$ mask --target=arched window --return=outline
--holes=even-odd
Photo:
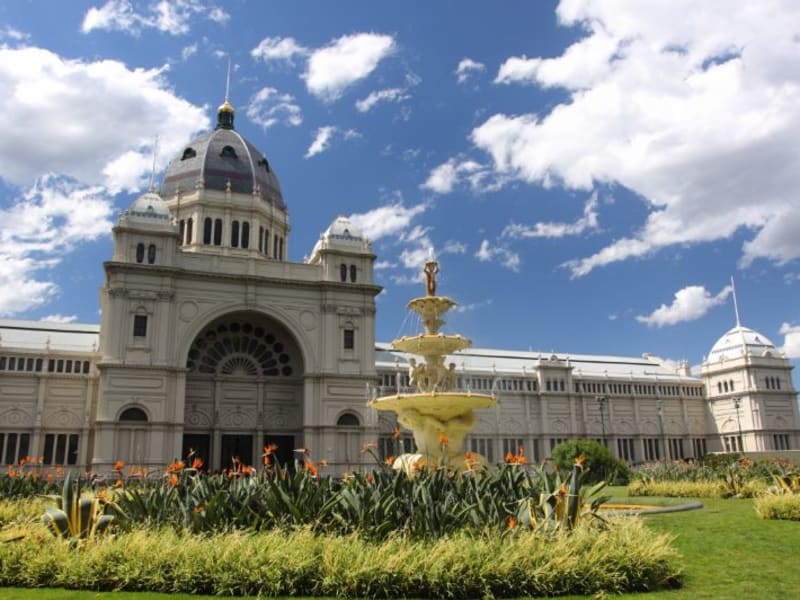
[[[723,381],[723,387],[725,393],[726,391],[726,394],[729,390],[728,386],[728,382],[726,380],[724,383]]]
[[[357,416],[349,412],[347,412],[340,415],[337,421],[337,426],[346,427],[356,427],[360,426],[360,421]]]
[[[153,264],[155,263],[156,255],[156,247],[153,243],[148,246],[148,262],[149,264]]]
[[[224,157],[233,158],[237,158],[237,155],[233,147],[229,145],[227,145],[223,147],[221,151],[220,156]]]
[[[722,394],[722,383],[720,382],[718,382],[718,393]]]
[[[269,256],[270,233],[269,231],[270,230],[265,228],[264,235],[264,250],[263,250],[265,255]]]
[[[347,280],[347,265],[341,263],[340,268],[340,278],[342,282],[346,282]]]
[[[350,265],[350,281],[354,283],[356,282],[357,276],[357,270],[356,265]]]
[[[193,219],[189,218],[187,222],[186,237],[186,244],[191,244],[193,240]]]
[[[231,246],[235,248],[239,246],[239,222],[235,220],[231,224]]]
[[[222,219],[216,219],[214,222],[214,245],[219,246],[222,244]]]
[[[179,222],[179,245],[182,245],[184,243],[185,229],[185,222],[182,218]]]
[[[212,238],[212,219],[207,217],[204,221],[203,242],[205,245],[211,244]]]
[[[147,422],[148,418],[146,414],[142,409],[134,407],[126,409],[120,414],[119,419],[120,422]]]
[[[191,158],[196,157],[196,152],[194,149],[190,148],[186,148],[183,153],[182,156],[181,161],[186,160]]]
[[[144,260],[145,249],[145,245],[142,243],[138,243],[136,249],[136,262],[141,264]]]
[[[248,221],[243,221],[241,228],[241,247],[245,249],[249,248],[249,244],[250,226]]]
[[[263,226],[260,226],[259,229],[258,250],[260,253],[263,252],[264,244],[264,230]]]

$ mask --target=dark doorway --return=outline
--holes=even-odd
[[[220,466],[222,470],[234,468],[233,458],[235,458],[243,464],[249,465],[253,465],[252,443],[253,443],[252,435],[228,434],[230,435],[222,435],[221,444],[221,459]]]
[[[264,434],[264,447],[274,443],[277,447],[273,454],[280,464],[285,467],[293,467],[295,458],[302,459],[303,457],[294,453],[295,445],[294,436],[290,435],[282,435]]]
[[[202,470],[206,471],[211,468],[210,455],[210,435],[206,434],[183,434],[183,443],[181,459],[186,461],[190,467],[195,458],[200,458],[203,462],[203,466]]]

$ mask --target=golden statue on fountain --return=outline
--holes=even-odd
[[[399,423],[413,432],[418,453],[401,455],[395,462],[395,468],[411,471],[422,460],[426,465],[435,464],[442,456],[450,469],[459,469],[464,465],[463,440],[476,423],[474,409],[490,407],[497,402],[497,397],[457,390],[456,363],[450,362],[445,366],[446,357],[471,346],[471,341],[459,335],[447,335],[439,332],[445,322],[441,317],[458,303],[449,298],[436,295],[436,276],[439,271],[438,261],[430,260],[425,263],[426,295],[410,301],[407,306],[421,318],[425,331],[415,336],[404,336],[391,342],[393,349],[423,358],[410,358],[408,374],[412,392],[374,398],[369,405],[378,410],[392,410],[396,412]]]

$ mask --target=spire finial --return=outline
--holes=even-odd
[[[149,189],[150,193],[155,191],[155,178],[157,157],[158,145],[158,134],[154,138],[153,150],[152,152],[153,156],[151,174]]]
[[[225,100],[218,110],[218,118],[217,129],[233,129],[234,115],[234,109],[229,100],[230,86],[231,60],[229,55],[228,60],[228,65],[226,79]]]
[[[740,327],[741,325],[737,299],[734,281],[733,277],[731,275],[731,286],[734,306],[736,322],[736,327]]]

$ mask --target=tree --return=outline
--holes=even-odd
[[[591,483],[604,480],[610,483],[623,484],[628,483],[629,471],[627,464],[623,461],[614,457],[606,446],[593,440],[584,439],[566,440],[555,446],[552,452],[553,463],[561,470],[567,470],[571,468],[576,458],[582,455],[584,459],[584,482]]]

